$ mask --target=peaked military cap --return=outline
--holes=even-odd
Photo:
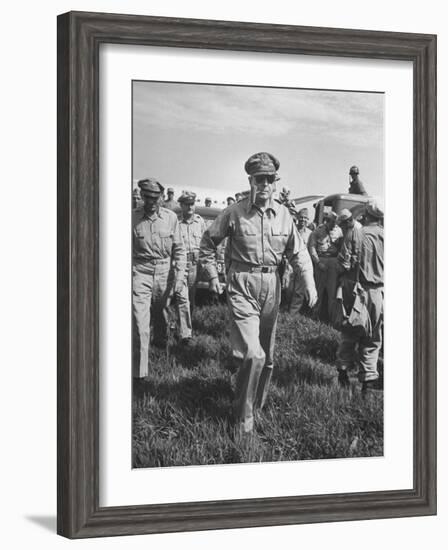
[[[159,196],[162,192],[163,194],[164,188],[155,178],[146,178],[138,181],[138,186],[139,186],[141,190],[159,194]]]
[[[303,208],[299,210],[297,214],[299,216],[304,216],[309,217],[309,212],[307,208]]]
[[[167,193],[174,193],[174,189],[170,187],[167,189]]]
[[[211,201],[213,200],[209,197],[207,197],[206,196],[205,201]]]
[[[253,176],[265,174],[275,174],[278,169],[280,165],[279,161],[272,154],[265,152],[261,152],[253,155],[246,161],[245,166],[245,170],[249,175]]]
[[[192,192],[184,191],[180,197],[178,198],[178,202],[181,203],[187,202],[191,202],[195,203],[196,201],[196,193]]]

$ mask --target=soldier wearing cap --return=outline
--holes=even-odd
[[[163,186],[153,177],[138,181],[144,205],[133,212],[133,333],[134,339],[133,352],[133,378],[145,378],[148,374],[148,354],[150,342],[150,314],[153,313],[153,344],[159,346],[166,346],[167,332],[167,304],[173,283],[175,291],[180,291],[184,281],[186,258],[178,221],[175,213],[160,206],[160,197],[163,192]]]
[[[299,237],[288,209],[273,199],[273,195],[279,162],[272,154],[261,152],[251,156],[244,165],[249,176],[250,196],[223,210],[204,234],[200,250],[200,260],[209,279],[211,291],[220,292],[216,262],[216,248],[226,236],[229,240],[228,246],[230,266],[227,279],[227,298],[231,319],[231,345],[235,362],[239,365],[234,398],[234,414],[239,434],[252,433],[255,409],[264,405],[273,369],[273,357],[276,327],[280,300],[281,286],[278,268],[285,253],[292,266],[304,276],[308,302],[313,306],[317,298],[312,272],[312,265],[307,249]]]
[[[196,284],[199,255],[199,248],[201,239],[206,227],[204,219],[199,215],[195,213],[196,194],[192,192],[185,192],[177,199],[181,206],[182,212],[179,218],[180,229],[186,254],[187,265],[186,270],[185,283],[180,292],[176,293],[176,300],[179,319],[180,337],[183,344],[190,344],[192,335],[192,325],[191,316],[193,308],[195,304]]]
[[[227,196],[226,203],[227,201],[227,206],[229,206],[235,203],[236,202],[234,197],[230,196],[228,198]]]
[[[308,247],[314,266],[314,273],[318,297],[316,308],[317,314],[321,320],[332,323],[333,321],[333,307],[336,296],[337,284],[337,257],[342,241],[343,234],[339,226],[336,225],[337,214],[331,210],[324,213],[324,222],[314,230],[309,237],[308,243]]]
[[[143,201],[141,199],[140,190],[138,187],[134,189],[132,195],[132,208],[134,209],[139,207],[143,205]]]
[[[365,306],[365,321],[364,326],[354,326],[354,323],[345,325],[342,331],[342,337],[337,354],[337,362],[339,374],[339,381],[342,385],[349,386],[349,380],[347,371],[358,363],[358,376],[362,386],[362,392],[364,396],[372,390],[379,375],[377,366],[379,354],[382,344],[383,305],[384,265],[384,231],[382,225],[383,211],[377,204],[369,203],[366,205],[365,224],[359,231],[359,237],[356,244],[356,255],[354,264],[344,263],[341,259],[341,265],[348,271],[353,273],[354,289],[347,306],[347,314],[350,323],[352,310],[356,300],[361,306]]]
[[[163,202],[163,207],[174,211],[177,206],[177,204],[174,198],[174,189],[170,187],[170,188],[167,189],[167,195],[168,199]]]
[[[359,168],[356,166],[352,166],[349,171],[349,193],[353,194],[368,195],[363,184],[359,178]]]
[[[297,272],[291,278],[290,289],[291,298],[289,306],[289,312],[293,314],[299,313],[303,306],[305,301],[305,288],[303,279]],[[299,234],[306,246],[308,246],[308,241],[312,231],[308,228],[309,218],[309,213],[307,208],[302,208],[297,213],[297,222],[296,226]]]
[[[212,205],[212,199],[210,197],[206,197],[205,200],[205,207],[211,207]]]

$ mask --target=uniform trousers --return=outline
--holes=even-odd
[[[187,265],[184,285],[181,292],[175,294],[178,314],[180,339],[192,337],[192,313],[195,303],[196,289],[196,285],[198,266],[197,262],[188,262]]]
[[[300,313],[305,301],[306,292],[306,288],[305,281],[302,275],[298,273],[294,272],[291,275],[291,296],[289,306],[289,312],[295,315]]]
[[[236,421],[244,432],[253,431],[254,409],[263,407],[265,402],[273,370],[273,358],[276,328],[281,294],[281,283],[277,271],[267,273],[238,271],[231,266],[228,274],[227,293],[227,300],[231,317],[231,325],[230,338],[234,359],[239,367],[237,375],[233,407]]]
[[[316,306],[316,310],[320,319],[333,324],[334,312],[334,305],[336,297],[338,273],[337,269],[338,265],[337,258],[331,257],[321,257],[320,262],[326,267],[326,271],[322,270],[317,266],[314,267],[314,274],[316,287],[318,298]]]
[[[366,305],[369,315],[372,327],[372,333],[368,335],[360,333],[359,329],[355,329],[351,327],[347,327],[342,330],[342,338],[337,353],[337,360],[338,370],[345,370],[358,364],[359,368],[358,379],[362,382],[375,380],[379,377],[377,365],[382,343],[383,305],[383,287],[376,288],[365,289],[365,295]]]
[[[133,377],[142,379],[148,375],[148,356],[150,341],[150,332],[151,312],[153,316],[153,340],[163,344],[167,337],[167,303],[170,290],[170,258],[154,263],[133,264],[133,281],[132,285],[133,303]]]

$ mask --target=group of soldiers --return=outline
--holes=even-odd
[[[256,411],[264,406],[273,369],[275,334],[282,292],[283,278],[281,267],[286,259],[292,270],[290,312],[295,313],[305,305],[311,310],[323,307],[324,294],[331,322],[338,302],[344,314],[340,325],[342,337],[338,353],[338,379],[341,386],[350,387],[348,371],[358,365],[363,395],[367,395],[378,377],[377,362],[381,344],[383,309],[383,213],[376,204],[367,204],[363,225],[353,219],[350,211],[342,211],[339,216],[328,211],[323,224],[311,230],[307,210],[292,212],[286,195],[274,199],[280,163],[271,153],[261,152],[251,156],[244,165],[249,181],[249,191],[229,203],[208,228],[200,216],[195,213],[196,194],[184,191],[178,200],[182,211],[179,216],[160,202],[165,188],[155,179],[149,178],[138,181],[143,205],[134,210],[133,231],[133,309],[134,337],[133,376],[138,379],[148,376],[148,352],[150,344],[150,317],[152,313],[152,346],[167,347],[168,306],[174,298],[178,315],[179,336],[182,345],[192,345],[191,309],[193,305],[198,266],[202,269],[211,292],[221,293],[217,263],[218,249],[225,240],[226,280],[226,298],[230,315],[230,336],[233,358],[237,371],[233,405],[233,417],[237,433],[244,436],[253,432]]]

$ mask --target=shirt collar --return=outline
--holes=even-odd
[[[154,221],[156,218],[157,217],[161,219],[163,217],[159,206],[154,213],[150,215],[146,213],[144,209],[143,208],[143,213],[142,218],[145,219],[152,221]]]
[[[280,207],[280,203],[271,197],[271,198],[265,209],[265,213],[266,211],[271,210],[276,216]],[[261,213],[261,210],[257,207],[255,203],[253,203],[249,198],[245,200],[247,200],[246,211],[248,213],[254,208],[259,212]]]

